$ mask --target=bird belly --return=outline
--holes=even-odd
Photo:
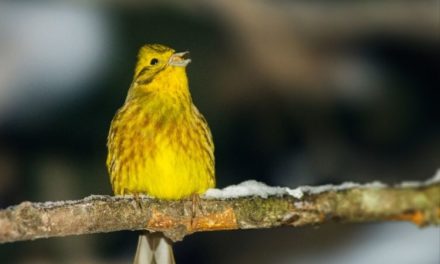
[[[209,188],[214,186],[206,168],[207,164],[202,159],[198,159],[186,150],[178,149],[169,145],[158,150],[154,156],[145,162],[145,168],[138,173],[137,177],[139,182],[137,186],[140,188],[138,192],[147,194],[160,199],[180,199],[195,194],[203,193]]]
[[[134,107],[125,107],[116,117],[112,125],[108,142],[109,154],[107,161],[114,193],[119,195],[130,194],[144,194],[161,199],[175,200],[184,198],[194,194],[200,194],[215,186],[213,147],[210,137],[209,128],[204,127],[204,121],[192,113],[186,115],[181,113],[177,114],[171,111],[158,110],[150,105],[147,112],[141,110],[137,111]]]

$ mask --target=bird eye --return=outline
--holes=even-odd
[[[150,65],[154,65],[158,63],[159,62],[158,59],[154,58],[150,61]]]

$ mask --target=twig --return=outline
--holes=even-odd
[[[200,202],[195,216],[192,220],[192,200],[172,201],[164,201],[143,197],[138,198],[130,197],[90,196],[81,200],[39,203],[24,202],[0,211],[0,243],[61,236],[87,234],[125,230],[141,230],[160,231],[176,242],[185,236],[196,232],[220,230],[267,228],[282,226],[295,226],[314,225],[332,221],[347,222],[389,221],[391,220],[410,221],[419,226],[440,225],[440,183],[438,179],[430,182],[406,184],[395,187],[373,184],[368,185],[346,184],[338,186],[300,187],[294,190],[278,187],[257,188],[253,196],[248,196],[223,199],[211,197],[222,197],[226,194],[220,190],[210,191]],[[225,190],[242,190],[243,184]]]

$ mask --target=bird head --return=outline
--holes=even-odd
[[[174,49],[168,47],[160,44],[148,44],[143,46],[140,50],[138,54],[138,61],[135,70],[135,79],[140,80],[151,80],[156,75],[160,72],[168,68],[173,67],[186,67],[191,61],[189,58],[189,52],[182,52],[176,53]]]

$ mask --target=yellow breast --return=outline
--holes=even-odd
[[[214,163],[214,148],[210,131],[205,120],[190,100],[182,100],[172,92],[164,93],[150,92],[127,100],[124,105],[118,112],[112,122],[108,139],[108,153],[107,164],[114,193],[119,195],[128,194],[145,194],[162,199],[180,199],[195,194],[204,193],[207,189],[215,186]]]

